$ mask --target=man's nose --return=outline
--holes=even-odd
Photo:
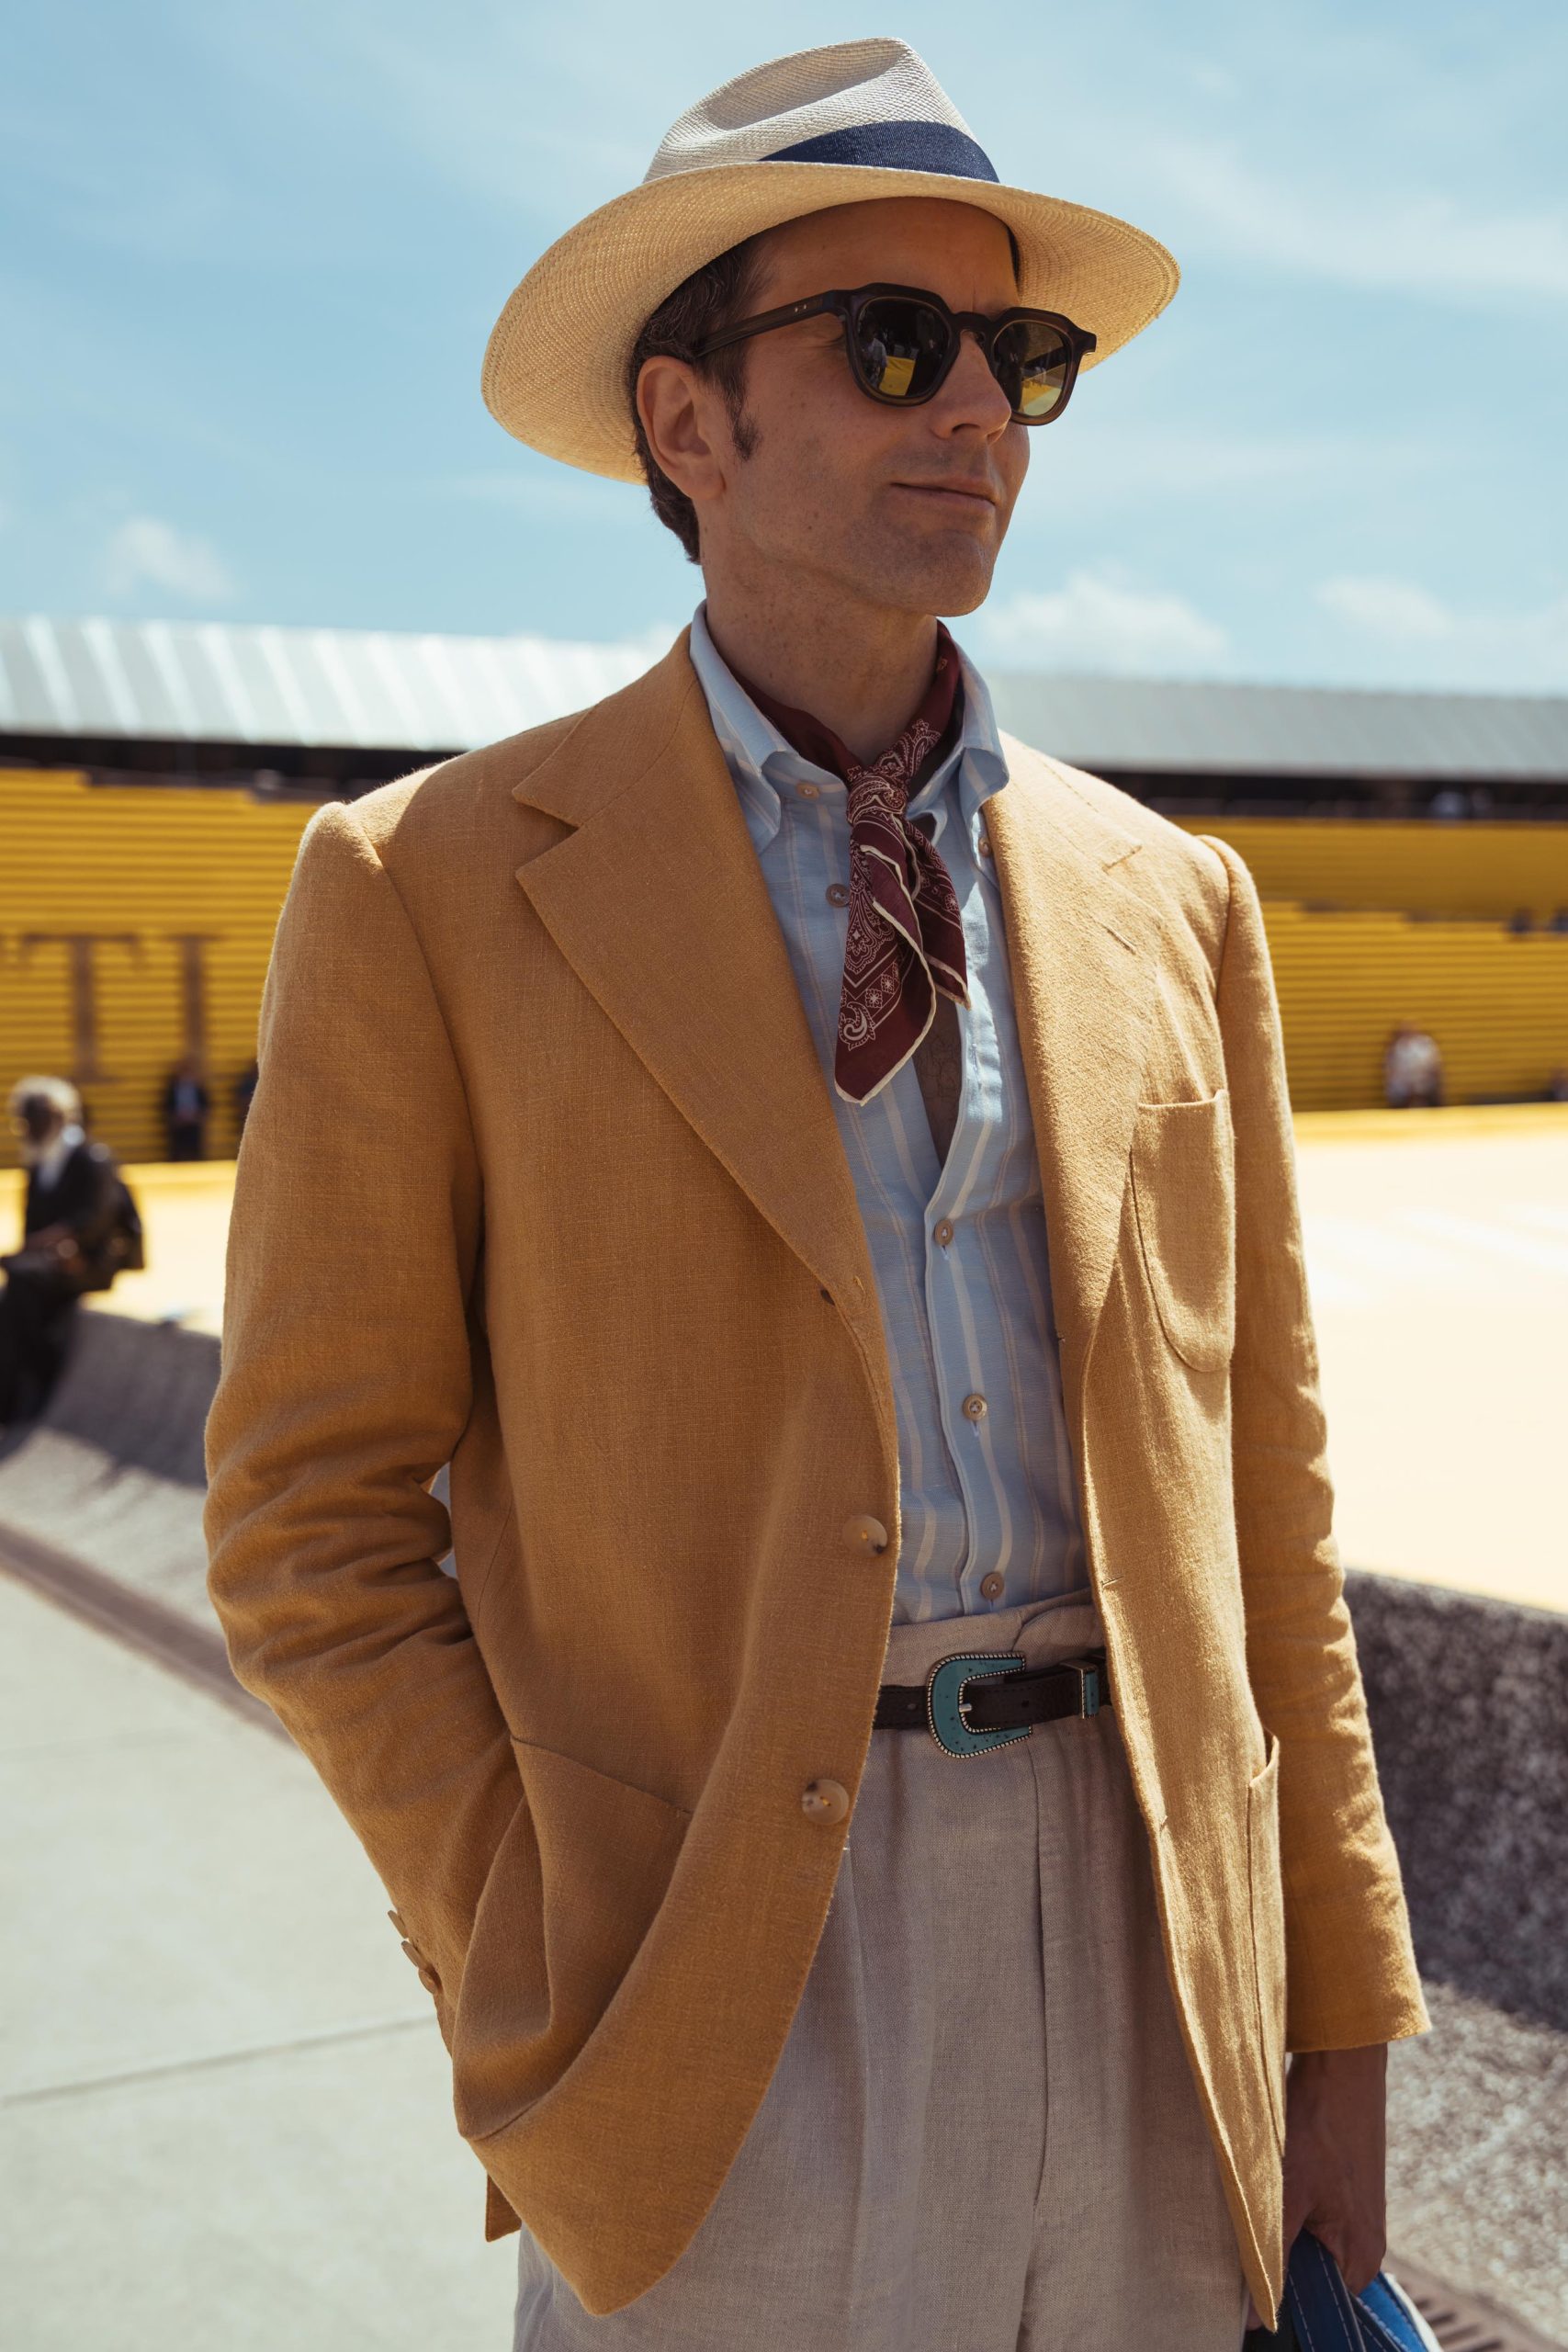
[[[948,423],[974,424],[993,435],[1005,429],[1011,418],[1011,405],[991,368],[986,354],[973,330],[962,329],[959,350],[939,397],[950,413]]]

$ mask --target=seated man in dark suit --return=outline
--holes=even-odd
[[[63,1367],[77,1301],[86,1290],[107,1288],[119,1264],[120,1191],[115,1162],[107,1147],[88,1141],[81,1125],[81,1100],[68,1080],[30,1076],[12,1089],[8,1107],[28,1176],[21,1250],[0,1261],[7,1276],[0,1298],[0,1427],[37,1415]]]

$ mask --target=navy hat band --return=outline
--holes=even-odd
[[[999,177],[985,153],[969,135],[947,123],[884,120],[828,132],[777,152],[762,160],[844,164],[931,173],[998,183]]]

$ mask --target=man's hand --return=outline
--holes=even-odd
[[[1386,2045],[1350,2050],[1298,2053],[1292,2061],[1287,2082],[1283,2196],[1283,2240],[1286,2256],[1303,2227],[1310,2230],[1332,2253],[1351,2292],[1361,2292],[1381,2268],[1386,2246],[1385,2149]]]
[[[85,1263],[75,1230],[67,1224],[56,1224],[28,1237],[28,1247],[45,1250],[56,1260],[60,1271],[73,1276],[83,1271]]]
[[[1385,2159],[1386,2045],[1359,2050],[1299,2053],[1292,2062],[1287,2081],[1284,2169],[1284,2240],[1287,2252],[1302,2228],[1309,2228],[1334,2256],[1352,2293],[1361,2292],[1381,2268],[1386,2247]]]

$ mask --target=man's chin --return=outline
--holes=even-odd
[[[873,600],[899,610],[933,616],[956,616],[975,611],[986,601],[992,582],[996,550],[976,546],[972,539],[957,535],[945,545],[885,548],[876,552],[886,560],[874,562],[863,584]]]
[[[959,617],[976,611],[985,603],[991,587],[992,567],[988,561],[983,566],[955,564],[927,568],[919,579],[917,592],[907,600],[909,607],[939,617]]]

